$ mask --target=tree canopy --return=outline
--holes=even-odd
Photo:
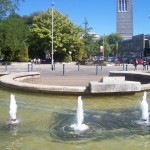
[[[69,61],[73,60],[82,59],[83,53],[84,55],[83,48],[83,42],[81,38],[81,29],[69,20],[67,15],[63,15],[59,12],[56,10],[54,10],[53,32],[54,44],[54,57],[55,61]],[[51,55],[52,35],[52,11],[51,9],[47,11],[42,13],[41,13],[33,18],[33,23],[30,32],[31,32],[29,38],[29,46],[30,52],[29,52],[32,57],[36,56],[37,57],[41,56],[39,57],[45,58],[45,55]]]
[[[3,9],[0,9],[0,57],[2,57],[8,61],[28,61],[30,56],[31,59],[35,58],[48,59],[50,63],[52,49],[52,8],[44,12],[36,12],[28,16],[24,16],[22,17],[16,14],[14,10],[17,8],[20,0],[0,0],[0,7]],[[99,38],[95,36],[97,34],[91,33],[92,28],[88,27],[88,22],[85,17],[84,27],[78,26],[69,20],[68,16],[63,14],[58,11],[54,9],[53,18],[54,16],[53,25],[53,35],[54,61],[76,61],[81,60],[85,58],[90,58],[91,56],[100,55],[99,48],[104,44],[104,56],[116,55],[118,47],[117,42],[122,40],[121,35],[113,33],[109,35],[104,35]],[[10,15],[5,17],[4,16],[10,13]]]
[[[118,44],[117,43],[122,40],[124,39],[120,36],[120,35],[116,33],[113,33],[109,35],[104,35],[99,38],[98,41],[99,46],[104,46],[104,54],[105,58],[107,56],[116,56],[118,52],[117,53],[118,48]]]
[[[26,24],[22,18],[18,15],[14,14],[12,15],[11,15],[6,19],[0,22],[0,47],[1,57],[4,57],[4,60],[11,61],[13,60],[18,61],[28,61],[28,51],[27,42],[26,44],[27,37],[29,30],[28,26]]]
[[[95,38],[95,34],[93,33],[91,33],[92,28],[90,27],[88,27],[88,22],[86,18],[85,17],[84,26],[83,34],[82,38],[83,36],[84,48],[86,52],[88,57],[95,55],[97,52],[97,46],[98,46],[96,41]]]
[[[25,1],[23,0],[0,0],[0,18],[4,18],[3,17],[7,15],[5,14],[10,14],[11,12],[15,12],[15,9],[18,9],[19,1]]]

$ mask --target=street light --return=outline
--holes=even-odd
[[[105,35],[104,33],[103,38],[103,60],[104,58],[104,53],[105,47],[104,49],[104,44],[105,40],[104,42]]]
[[[51,58],[51,70],[54,70],[54,60],[53,56],[54,54],[53,41],[53,21],[54,17],[53,12],[54,3],[51,3],[52,9],[52,45]]]

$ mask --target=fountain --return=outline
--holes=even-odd
[[[17,106],[10,108],[10,124],[13,119],[18,119],[18,114],[22,121],[20,124],[17,124],[17,134],[14,135],[14,130],[8,130],[8,127],[6,126],[6,122],[8,115],[8,110],[9,104],[7,100],[10,93],[10,91],[0,89],[0,149],[4,150],[9,149],[40,149],[49,150],[50,148],[55,150],[62,149],[103,149],[107,150],[122,149],[141,149],[145,150],[149,149],[150,145],[150,131],[149,126],[141,125],[135,122],[137,119],[141,120],[141,122],[146,122],[141,119],[139,119],[141,115],[141,111],[139,111],[139,101],[140,97],[143,97],[143,93],[137,93],[131,96],[89,96],[85,95],[84,99],[87,101],[83,105],[81,97],[72,96],[68,95],[67,96],[42,94],[38,93],[29,93],[13,91],[15,96],[11,96],[10,103],[17,95],[17,102],[19,105],[19,113],[17,109]],[[78,118],[76,115],[76,109],[72,110],[74,107],[76,99],[80,99],[77,107],[77,111],[80,117]],[[84,125],[89,128],[85,130],[80,130],[80,128],[74,129],[73,126],[80,127]],[[83,115],[83,106],[86,110]],[[11,115],[13,111],[15,115]],[[14,106],[15,103],[12,102]]]
[[[81,100],[81,96],[79,96],[78,99],[77,116],[76,115],[77,119],[77,123],[72,125],[71,124],[71,128],[73,128],[75,130],[83,131],[89,129],[89,127],[87,125],[83,124],[84,118],[83,103],[82,98]]]
[[[10,111],[9,112],[10,116],[10,120],[9,125],[15,125],[19,122],[16,117],[17,110],[17,106],[15,98],[15,95],[11,94],[10,97]]]
[[[147,93],[145,90],[143,97],[143,99],[140,104],[141,109],[142,113],[142,117],[141,118],[144,122],[148,123],[149,122],[149,118],[148,105],[147,100],[146,102],[147,97]]]
[[[149,117],[149,113],[148,108],[149,110],[148,106],[147,97],[147,93],[145,90],[142,101],[140,103],[141,115],[141,119],[136,121],[135,122],[140,125],[143,126],[150,126]]]

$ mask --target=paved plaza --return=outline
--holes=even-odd
[[[40,84],[51,85],[57,85],[76,86],[88,86],[88,83],[91,81],[98,81],[104,76],[109,76],[109,71],[122,71],[123,69],[126,70],[126,68],[129,72],[129,70],[133,71],[134,70],[134,66],[132,64],[115,66],[116,65],[108,66],[91,66],[79,65],[79,66],[74,63],[69,63],[61,64],[59,63],[55,64],[55,70],[51,70],[51,64],[44,64],[34,65],[33,63],[33,68],[30,63],[12,63],[12,65],[4,65],[0,66],[0,72],[4,72],[6,71],[9,73],[26,72],[30,71],[36,72],[40,72],[40,78],[34,79],[28,79],[24,80],[24,82]],[[138,65],[138,69],[137,71],[143,72],[143,67],[142,65]]]

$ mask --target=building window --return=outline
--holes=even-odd
[[[122,12],[126,12],[127,10],[127,0],[119,0],[118,3],[118,11]]]
[[[127,0],[125,0],[125,11],[127,11]]]
[[[124,12],[125,5],[124,0],[122,0],[122,11]]]
[[[118,3],[119,7],[119,11],[123,11],[121,10],[122,6],[121,8],[122,2],[122,0],[119,0],[119,5]]]

